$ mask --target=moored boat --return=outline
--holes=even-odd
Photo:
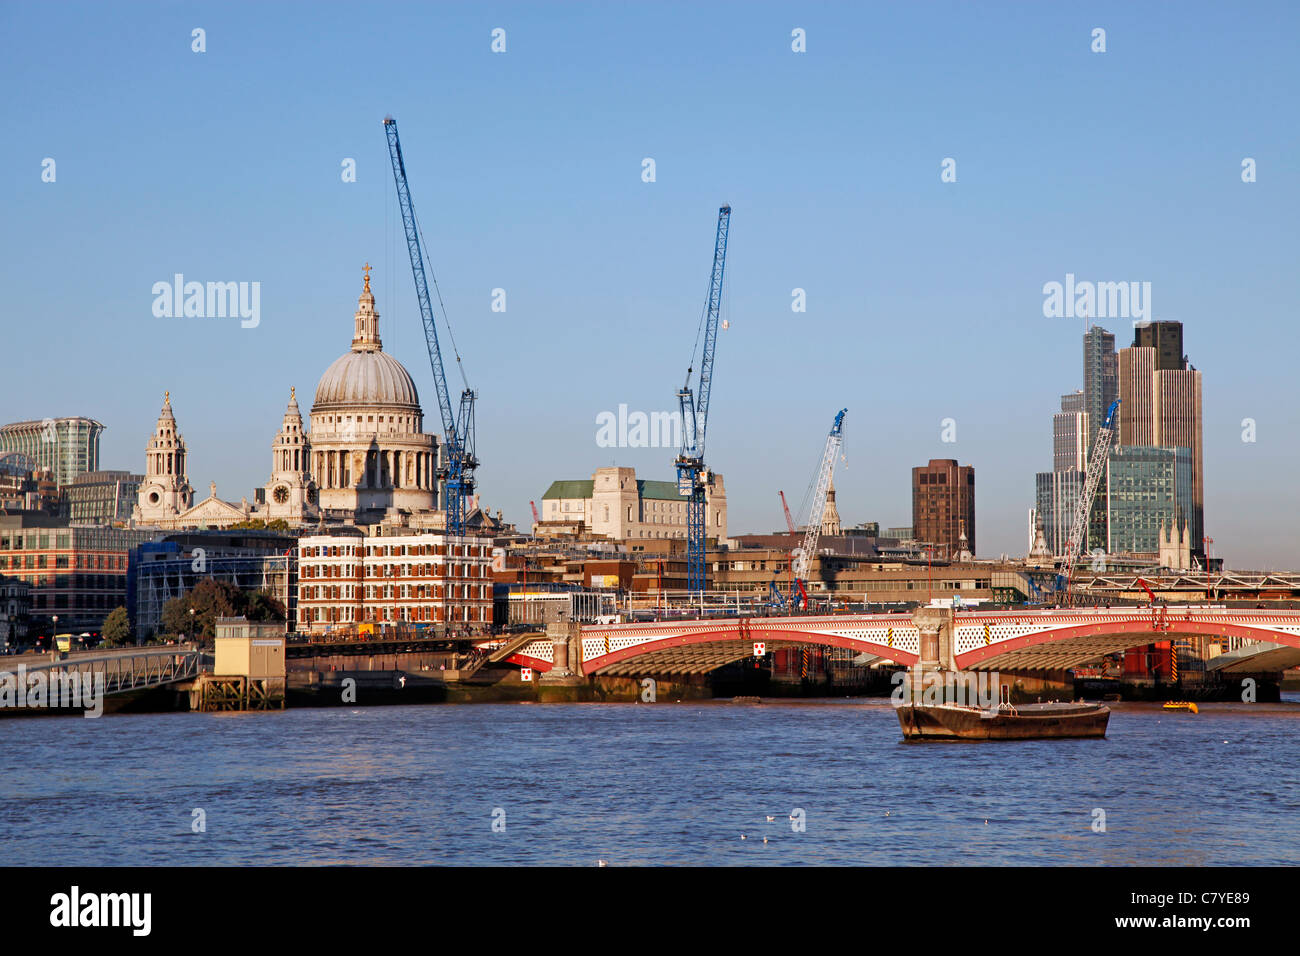
[[[1066,738],[1096,738],[1105,736],[1110,709],[1100,703],[1060,702],[1015,706],[1005,703],[988,709],[952,704],[924,705],[905,705],[897,708],[904,738],[908,740],[1012,740]]]

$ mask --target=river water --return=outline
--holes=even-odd
[[[310,709],[254,714],[165,714],[0,720],[0,845],[8,865],[467,864],[677,865],[708,864],[1293,864],[1300,855],[1300,698],[1287,694],[1282,704],[1207,704],[1198,716],[1166,713],[1154,705],[1116,704],[1104,740],[904,744],[888,700],[844,700],[794,703],[516,704]],[[802,809],[806,829],[796,833],[790,816]]]

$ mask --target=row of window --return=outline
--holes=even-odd
[[[415,622],[490,623],[492,619],[492,605],[479,606],[427,606],[384,608],[365,607],[359,617],[354,607],[346,606],[305,608],[300,611],[300,620],[308,625],[343,624],[361,622]]]
[[[485,564],[448,563],[444,564],[365,565],[364,577],[489,577],[489,567]],[[300,578],[351,578],[355,576],[356,565],[301,565],[299,571]]]
[[[12,537],[6,536],[0,536],[0,550],[49,550],[52,537],[56,549],[64,550],[71,547],[71,537],[69,532],[61,532],[51,535],[47,532],[16,534]]]
[[[982,580],[940,580],[931,582],[919,580],[893,580],[865,582],[865,587],[858,584],[858,589],[868,591],[923,590],[932,589],[942,591],[952,590],[956,591],[991,590],[991,578]],[[852,589],[853,585],[848,583],[848,589]]]
[[[364,600],[379,600],[424,599],[443,600],[448,597],[443,585],[384,585],[364,587]],[[300,600],[304,602],[321,600],[344,601],[355,600],[359,588],[352,585],[337,586],[300,586]],[[490,599],[491,593],[488,585],[451,585],[450,600],[484,601]]]
[[[43,588],[50,587],[62,589],[71,588],[93,590],[108,590],[120,592],[125,588],[125,578],[121,575],[93,574],[61,574],[57,575],[43,574],[20,574],[18,579],[25,580],[32,588]]]
[[[58,569],[70,568],[92,570],[113,570],[124,571],[127,566],[127,555],[106,555],[27,554],[22,556],[16,555],[0,555],[0,572],[9,569],[44,569],[48,567]]]
[[[123,604],[123,597],[122,593],[104,594],[75,594],[59,593],[52,595],[35,593],[32,600],[33,611],[50,610],[61,612],[67,610],[72,613],[110,610]]]
[[[448,556],[448,549],[447,545],[396,545],[366,545],[364,553],[366,557],[418,556]],[[329,546],[305,546],[300,548],[300,558],[343,557],[361,555],[361,547],[354,545],[333,545]],[[484,558],[489,557],[488,547],[484,545],[452,545],[449,556],[468,558]]]
[[[124,555],[131,548],[150,539],[152,531],[86,526],[52,533],[48,531],[6,531],[0,535],[0,551],[23,551],[74,550],[80,552],[110,552]]]
[[[387,424],[397,424],[411,432],[418,432],[419,424],[412,417],[388,415]],[[337,425],[353,423],[353,416],[328,415],[321,417],[325,423]],[[376,424],[374,414],[367,416],[365,424]],[[385,416],[380,414],[378,424],[385,424]],[[359,414],[356,418],[356,424],[363,424],[362,418]]]
[[[947,485],[947,473],[942,472],[934,473],[921,472],[918,476],[918,485]],[[973,471],[966,474],[966,485],[974,485],[975,481]],[[954,485],[960,484],[961,480],[960,473],[955,480]]]

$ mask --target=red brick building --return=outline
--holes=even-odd
[[[300,538],[298,552],[298,616],[300,631],[321,632],[328,628],[390,623],[441,624],[480,630],[491,629],[493,604],[492,539],[427,533],[389,536],[321,535]]]
[[[965,533],[965,546],[972,555],[976,554],[975,477],[973,466],[961,466],[953,459],[931,459],[927,466],[912,468],[913,532],[917,542],[937,545],[936,558],[955,559],[961,550],[961,534]]]

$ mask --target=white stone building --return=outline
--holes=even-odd
[[[270,479],[257,492],[255,502],[228,503],[216,497],[215,484],[209,497],[196,504],[186,471],[187,453],[167,395],[153,436],[146,449],[147,465],[133,517],[136,524],[168,529],[222,528],[253,518],[285,521],[292,526],[314,525],[322,519],[365,525],[376,524],[435,530],[445,528],[445,514],[439,510],[438,438],[423,431],[423,415],[414,381],[399,361],[383,352],[368,267],[355,318],[350,350],[330,365],[320,379],[310,413],[310,431],[305,431],[294,388],[273,445]]]
[[[169,390],[166,394],[154,433],[147,446],[145,478],[140,485],[137,504],[133,512],[133,520],[139,523],[167,527],[163,522],[170,521],[193,506],[193,490],[189,483],[186,467],[187,449],[172,412]]]
[[[383,352],[368,274],[355,317],[355,330],[350,350],[330,365],[320,380],[311,411],[310,449],[312,474],[319,489],[319,506],[327,513],[371,524],[398,513],[430,512],[436,509],[439,488],[437,478],[438,452],[436,436],[422,432],[423,416],[415,384],[401,363]]]
[[[656,538],[687,538],[687,500],[680,495],[676,482],[637,479],[633,468],[612,466],[595,470],[591,480],[555,480],[542,497],[541,524],[557,527],[583,525],[588,532],[617,540]],[[725,486],[721,474],[711,473],[705,503],[706,538],[724,539],[727,534],[727,510]]]
[[[270,478],[259,496],[257,516],[268,520],[283,519],[293,525],[317,519],[319,515],[317,486],[311,475],[311,444],[308,436],[304,431],[302,418],[296,399],[296,390],[291,387],[290,400],[279,431],[273,444],[273,464]]]

